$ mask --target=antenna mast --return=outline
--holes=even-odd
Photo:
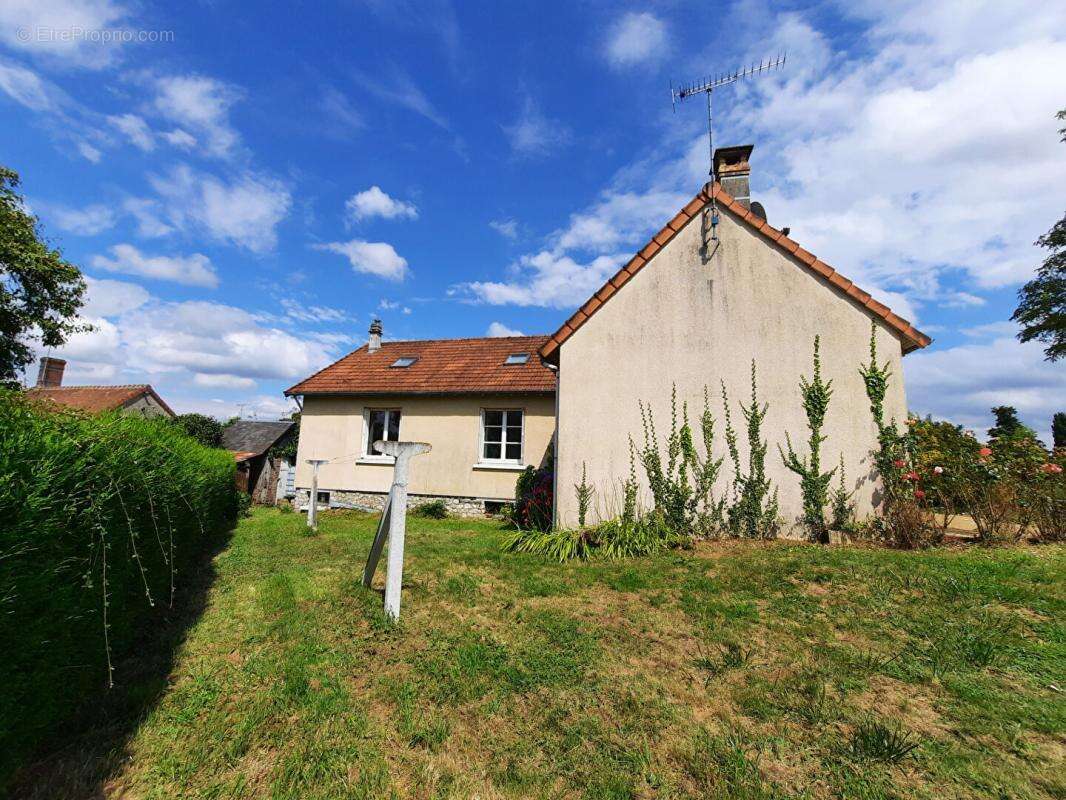
[[[695,95],[706,94],[709,150],[709,172],[712,182],[716,179],[714,172],[713,123],[712,97],[714,89],[781,68],[785,65],[787,54],[782,54],[774,58],[747,66],[728,73],[717,73],[705,79],[674,88],[671,83],[671,101],[675,113],[677,104]]]

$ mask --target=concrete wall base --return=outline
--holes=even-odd
[[[485,516],[488,512],[485,504],[496,505],[500,502],[469,497],[408,494],[408,509],[412,510],[420,504],[439,500],[443,501],[450,515],[458,517],[476,517]],[[387,493],[338,490],[328,490],[330,499],[329,507],[353,509],[374,512],[382,511],[388,496]],[[306,508],[309,500],[309,490],[297,488],[295,492],[294,505],[297,509]]]

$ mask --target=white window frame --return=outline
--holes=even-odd
[[[400,415],[400,422],[402,426],[403,412],[401,407],[391,407],[387,408],[377,407],[363,407],[363,443],[362,450],[358,462],[383,463],[394,463],[394,457],[386,454],[382,454],[372,450],[373,442],[370,441],[370,417],[372,412],[383,411],[387,413],[385,428],[385,435],[387,436],[391,415],[395,413]]]
[[[524,465],[526,408],[481,408],[478,444],[478,464],[487,465]],[[502,412],[504,416],[502,429],[501,452],[501,457],[497,459],[485,458],[485,430],[486,426],[485,419],[487,412]],[[522,421],[521,427],[520,454],[518,459],[510,459],[506,458],[508,415],[513,412],[520,412]]]

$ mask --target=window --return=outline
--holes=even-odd
[[[400,357],[390,366],[394,368],[405,368],[411,366],[418,360],[417,357]]]
[[[519,409],[484,409],[482,413],[482,437],[481,458],[482,462],[498,462],[521,463],[523,456],[522,452],[523,436],[523,411]]]
[[[529,353],[515,353],[508,355],[505,361],[505,365],[518,365],[527,364],[529,357]]]
[[[399,430],[401,415],[400,409],[367,409],[364,418],[364,457],[371,458],[384,459],[389,457],[376,451],[373,447],[374,442],[381,440],[390,441],[395,441],[399,439]]]
[[[316,504],[321,505],[330,505],[330,491],[318,491],[316,495]]]

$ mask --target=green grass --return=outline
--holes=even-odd
[[[489,521],[410,519],[401,624],[384,618],[379,591],[365,591],[358,582],[377,519],[358,514],[324,514],[318,536],[307,536],[300,515],[257,510],[213,563],[217,574],[205,611],[189,629],[168,677],[138,674],[135,662],[118,665],[126,715],[85,713],[84,731],[22,772],[19,796],[74,797],[100,793],[135,798],[646,798],[1052,798],[1066,795],[1062,766],[1066,740],[1066,547],[934,550],[921,553],[780,543],[714,543],[639,559],[562,563],[500,551],[505,532]]]

